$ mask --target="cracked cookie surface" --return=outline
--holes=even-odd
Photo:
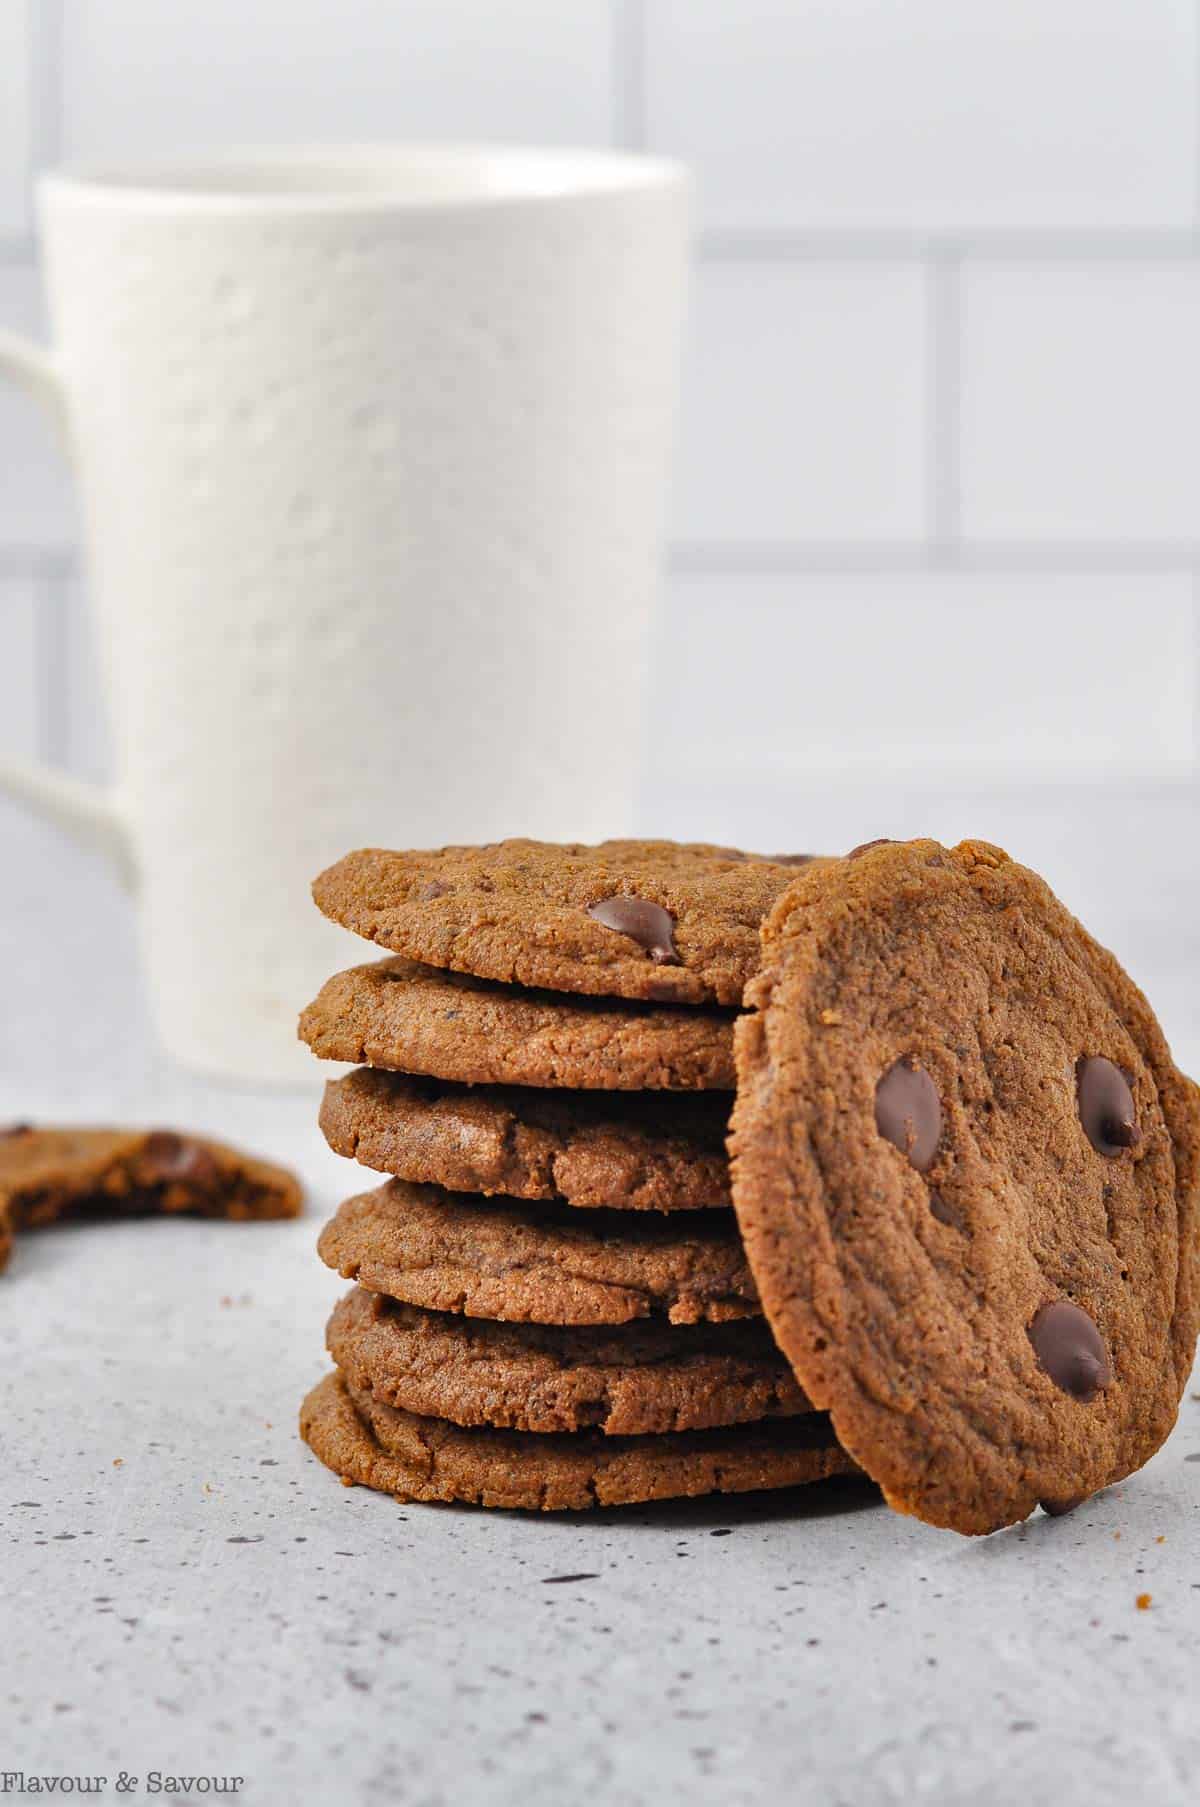
[[[373,1069],[362,1069],[326,1085],[319,1121],[331,1149],[366,1166],[415,1183],[435,1183],[453,1190],[568,1203],[575,1207],[665,1212],[730,1207],[729,1174],[724,1144],[730,1104],[721,1094],[626,1093],[617,1097],[513,1087],[476,1087]]]
[[[1169,1433],[1193,1358],[1197,1327],[1198,1091],[1176,1068],[1145,997],[1036,876],[984,842],[878,844],[837,865],[800,874],[764,925],[764,961],[737,1032],[739,1087],[732,1132],[734,1202],[767,1317],[802,1386],[895,1507],[964,1532],[984,1532],[1025,1517],[1039,1501],[1056,1510],[1130,1474]]]
[[[394,958],[354,968],[332,977],[300,1017],[299,1034],[317,1056],[473,1084],[502,1084],[589,1089],[733,1089],[733,1013],[632,1003],[531,991]]]
[[[514,839],[486,845],[411,851],[364,849],[350,853],[318,877],[312,891],[320,910],[343,926],[411,959],[505,983],[658,1002],[740,1004],[745,983],[760,963],[759,925],[768,908],[794,877],[799,855],[773,860],[705,844],[626,840],[589,845]]]
[[[488,1200],[393,1180],[374,1191],[347,1199],[321,1233],[317,1249],[323,1260],[346,1278],[406,1303],[479,1317],[549,1324],[620,1324],[659,1314],[684,1324],[759,1316],[758,1299],[735,1225],[707,1213],[661,1218],[613,1212],[576,1213],[568,1207],[525,1205],[504,1200]]]
[[[470,1429],[399,1410],[354,1389],[336,1371],[314,1387],[301,1406],[300,1433],[320,1460],[344,1480],[390,1494],[402,1501],[450,1501],[539,1511],[576,1510],[706,1494],[786,1487],[858,1473],[854,1463],[834,1442],[826,1420],[816,1417],[656,1437],[608,1438],[594,1431],[552,1437],[506,1430]]]
[[[336,1365],[354,1386],[394,1407],[472,1427],[487,1426],[546,1434],[596,1429],[608,1435],[642,1435],[710,1428],[799,1415],[811,1409],[762,1321],[679,1327],[651,1319],[615,1328],[545,1326],[456,1316],[405,1305],[358,1287],[340,1300],[328,1322],[326,1344]]]

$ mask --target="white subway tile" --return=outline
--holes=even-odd
[[[388,6],[372,0],[278,0],[89,0],[64,8],[64,145],[68,156],[143,155],[218,144],[458,136],[567,142],[607,142],[611,132],[610,20],[604,0],[564,6],[553,0],[513,0],[499,8],[483,0],[448,0],[444,5]]]
[[[723,782],[734,774],[776,785],[856,776],[878,780],[882,792],[923,774],[1021,783],[1118,775],[1126,778],[1190,775],[1195,772],[1197,635],[1190,576],[987,575],[948,573],[806,576],[677,574],[665,597],[656,665],[648,766],[657,784]]]
[[[925,529],[926,298],[924,276],[917,266],[701,264],[696,272],[686,365],[674,532],[679,539],[711,542],[918,539]]]
[[[967,270],[963,289],[961,506],[963,531],[968,538],[1085,541],[1200,540],[1200,264],[1012,267],[983,265]]]
[[[55,549],[72,543],[76,530],[75,500],[65,452],[43,406],[0,370],[0,547]],[[42,343],[45,337],[45,323],[39,274],[30,267],[0,265],[0,326]]]
[[[31,48],[29,40],[34,0],[6,0],[0,7],[0,234],[21,234],[27,229],[29,160],[32,131],[31,112]]]
[[[692,159],[699,171],[706,223],[720,227],[836,227],[1181,226],[1190,225],[1195,198],[1195,7],[1186,0],[1006,0],[1004,5],[964,5],[961,0],[795,0],[648,0],[647,96],[650,143]]]
[[[0,758],[32,759],[37,753],[39,732],[36,601],[33,584],[17,578],[0,578]]]

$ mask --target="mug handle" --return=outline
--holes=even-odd
[[[83,843],[100,848],[111,858],[123,882],[132,889],[136,880],[136,863],[131,828],[118,794],[29,762],[0,761],[0,788],[35,809]],[[50,354],[18,335],[0,329],[0,373],[7,374],[50,411],[65,446],[69,447],[66,389],[59,368]]]

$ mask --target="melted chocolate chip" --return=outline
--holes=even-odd
[[[1088,1402],[1113,1379],[1109,1356],[1097,1327],[1085,1311],[1070,1301],[1060,1300],[1040,1308],[1028,1328],[1028,1335],[1040,1365],[1057,1386],[1081,1402]]]
[[[903,1152],[918,1171],[925,1171],[934,1161],[941,1132],[942,1108],[934,1082],[926,1071],[913,1065],[908,1058],[901,1058],[877,1082],[875,1097],[875,1118],[878,1131]]]
[[[942,1195],[935,1190],[931,1190],[929,1196],[929,1205],[931,1213],[936,1220],[947,1226],[960,1231],[964,1231],[964,1224],[958,1211],[944,1199]]]
[[[1060,1499],[1043,1499],[1039,1501],[1043,1511],[1051,1516],[1063,1516],[1075,1510],[1090,1497],[1087,1493]]]
[[[769,857],[772,863],[790,866],[801,866],[811,862],[816,856],[810,853],[777,853]]]
[[[144,1182],[153,1184],[180,1181],[202,1184],[210,1183],[217,1178],[217,1167],[210,1152],[196,1141],[169,1131],[156,1131],[148,1136],[143,1148],[140,1176]]]
[[[1080,1119],[1089,1140],[1097,1151],[1109,1157],[1116,1157],[1141,1140],[1132,1091],[1125,1075],[1114,1063],[1103,1057],[1082,1057],[1076,1065],[1077,1100]]]
[[[671,965],[681,964],[673,941],[674,919],[662,906],[644,898],[616,895],[588,905],[588,914],[603,926],[634,939],[657,964]]]
[[[31,1123],[25,1122],[18,1122],[0,1129],[0,1139],[6,1139],[20,1137],[31,1134],[33,1127]]]
[[[895,844],[891,837],[880,837],[858,845],[849,851],[845,857],[852,860],[873,848],[887,844]]]

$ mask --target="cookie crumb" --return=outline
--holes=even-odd
[[[1136,1598],[1136,1607],[1138,1611],[1148,1611],[1152,1602],[1152,1597],[1150,1593],[1140,1593]]]
[[[832,1009],[823,1009],[820,1013],[820,1022],[826,1026],[840,1026],[843,1021],[841,1013]]]
[[[124,1465],[124,1459],[119,1457],[112,1459],[112,1466],[115,1468],[119,1468]]]

